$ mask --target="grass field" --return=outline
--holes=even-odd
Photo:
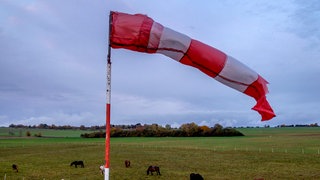
[[[9,136],[12,137],[21,137],[26,136],[27,131],[30,132],[31,136],[41,133],[42,136],[47,137],[80,137],[80,134],[93,132],[95,131],[83,130],[63,130],[45,129],[32,129],[14,128],[10,128],[0,127],[0,136],[3,137]]]
[[[110,179],[115,180],[136,180],[144,179],[187,180],[191,172],[198,172],[206,179],[253,179],[257,178],[270,179],[320,179],[320,128],[245,128],[239,130],[244,133],[245,137],[208,137],[174,138],[169,137],[161,138],[111,138],[111,156]],[[104,162],[104,139],[84,139],[78,137],[82,132],[68,132],[66,136],[62,131],[53,131],[49,133],[56,138],[14,137],[3,136],[0,129],[0,170],[0,178],[6,177],[7,180],[17,179],[32,180],[53,179],[87,180],[104,179],[99,173],[98,166]],[[149,165],[159,165],[162,176],[146,176],[146,170]],[[75,168],[69,166],[72,160],[83,160],[86,168]],[[19,173],[12,172],[11,166],[14,162],[19,165]],[[131,168],[125,168],[124,162],[128,158],[131,162]],[[41,131],[42,135],[47,136],[48,131]]]

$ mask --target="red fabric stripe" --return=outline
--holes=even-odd
[[[269,83],[266,80],[259,75],[257,80],[250,85],[248,87],[244,92],[246,94],[252,97],[257,101],[263,96],[268,93],[267,84]]]
[[[191,42],[190,46],[186,54],[180,61],[183,64],[195,67],[197,68],[209,76],[213,77],[213,78],[219,74],[223,68],[226,61],[227,55],[219,50],[205,44],[196,40],[192,39]]]
[[[135,51],[153,53],[156,51],[147,48],[150,35],[150,31],[152,27],[154,21],[150,18],[144,15],[140,14],[131,15],[129,14],[116,12],[112,12],[112,26],[110,36],[110,44],[112,48],[123,48]]]
[[[260,98],[257,102],[257,103],[252,109],[256,111],[260,114],[262,118],[261,120],[264,121],[269,120],[276,116],[267,100],[266,101],[266,96],[264,96]]]
[[[249,86],[244,92],[246,94],[254,98],[257,102],[257,103],[252,109],[259,112],[258,113],[262,116],[262,121],[271,119],[271,118],[275,117],[275,114],[272,109],[270,105],[266,99],[266,96],[265,96],[268,92],[267,86],[268,82],[263,78],[259,75],[257,80],[250,85]]]

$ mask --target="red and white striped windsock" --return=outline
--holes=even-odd
[[[258,111],[262,117],[262,120],[269,120],[275,116],[273,111],[266,98],[268,91],[267,86],[268,82],[255,72],[237,60],[232,57],[227,55],[219,50],[212,47],[173,30],[162,25],[145,15],[139,14],[133,14],[135,15],[117,12],[111,12],[112,21],[111,21],[110,44],[112,48],[123,48],[135,51],[149,53],[161,53],[183,64],[195,67],[204,73],[222,83],[241,92],[254,98],[258,103],[251,109]]]

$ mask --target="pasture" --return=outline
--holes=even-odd
[[[315,128],[250,128],[238,129],[246,136],[242,137],[203,137],[173,138],[169,137],[159,138],[111,138],[111,156],[110,179],[115,180],[136,180],[145,179],[186,180],[192,172],[199,173],[206,179],[253,179],[257,178],[270,179],[320,179],[320,127]],[[13,137],[4,136],[0,137],[0,178],[13,179],[53,179],[88,180],[103,179],[98,166],[104,162],[104,139],[84,139],[76,135],[63,136],[61,131],[55,131],[61,135],[50,134],[55,138]],[[145,174],[150,165],[160,166],[161,176]],[[75,160],[84,160],[85,168],[70,167],[70,163]],[[19,166],[19,173],[14,172],[10,166],[15,163]],[[124,162],[128,158],[131,162],[131,168],[126,168]],[[41,135],[48,136],[44,130]]]

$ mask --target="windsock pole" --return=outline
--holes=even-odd
[[[110,113],[111,107],[111,52],[110,37],[112,24],[112,18],[111,13],[110,11],[109,20],[109,41],[107,59],[107,77],[106,96],[106,128],[105,147],[105,169],[104,178],[105,180],[109,180],[109,176],[110,156],[110,127],[111,111]]]

